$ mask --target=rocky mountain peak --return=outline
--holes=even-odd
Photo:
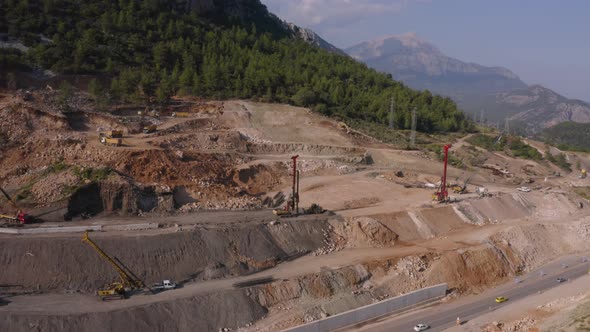
[[[526,84],[520,80],[516,74],[503,67],[487,67],[475,63],[465,62],[445,55],[438,47],[420,37],[415,33],[405,33],[397,35],[391,35],[373,40],[360,43],[345,50],[352,57],[380,71],[391,73],[395,79],[402,81],[411,87],[418,89],[426,89],[455,98],[459,103],[467,95],[475,94],[482,95],[491,94],[526,88]]]
[[[384,48],[388,43],[393,44],[399,43],[403,46],[407,48],[419,49],[423,49],[438,50],[434,45],[429,43],[423,39],[419,37],[415,32],[410,32],[402,34],[394,35],[389,35],[372,41],[366,42],[375,47]]]
[[[392,35],[361,43],[344,50],[349,54],[358,60],[366,62],[371,66],[371,62],[378,62],[384,67],[389,63],[389,68],[377,68],[395,74],[405,70],[417,71],[420,74],[425,74],[431,76],[435,76],[459,73],[477,73],[492,74],[510,79],[519,80],[518,76],[507,69],[502,67],[487,67],[472,63],[465,62],[449,57],[444,54],[434,45],[419,37],[416,33],[411,32],[398,35]],[[524,87],[527,85],[521,84],[520,87]]]

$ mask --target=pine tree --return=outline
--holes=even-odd
[[[93,97],[96,99],[98,99],[102,94],[102,88],[100,84],[96,78],[93,78],[93,79],[89,81],[88,88],[88,93]]]

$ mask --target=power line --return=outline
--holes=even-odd
[[[394,129],[394,98],[392,95],[390,105],[389,123],[389,127],[390,129]]]
[[[413,148],[415,147],[416,131],[417,120],[417,116],[416,111],[418,110],[414,107],[412,110],[412,117],[411,130],[410,143],[410,147]]]
[[[482,109],[480,112],[480,125],[483,125],[484,121],[484,115],[485,111]]]
[[[510,135],[510,121],[508,117],[505,120],[505,131],[507,135]]]

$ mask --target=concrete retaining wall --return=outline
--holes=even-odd
[[[134,230],[157,229],[160,225],[157,223],[144,223],[142,224],[116,225],[101,226],[103,225],[93,226],[78,226],[56,227],[21,228],[0,228],[0,233],[9,234],[35,234],[58,233],[75,233],[87,231],[98,231],[121,230]]]
[[[159,225],[158,223],[141,223],[143,224],[139,224],[117,225],[113,225],[103,226],[102,229],[106,231],[115,230],[139,230],[152,229],[156,229],[160,226]]]
[[[381,316],[427,301],[436,299],[446,296],[447,284],[441,284],[419,290],[390,299],[339,314],[320,320],[286,330],[283,332],[326,332],[352,325]]]

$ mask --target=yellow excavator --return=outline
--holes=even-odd
[[[472,176],[469,176],[464,182],[462,186],[457,184],[452,187],[453,192],[457,194],[464,194],[468,193],[467,187],[471,180]]]
[[[144,282],[123,266],[121,262],[112,258],[108,255],[94,242],[90,239],[87,230],[82,238],[82,241],[88,244],[105,260],[116,270],[121,280],[112,283],[103,289],[97,290],[97,295],[101,297],[102,300],[119,299],[127,298],[129,293],[135,290],[142,289],[146,287]]]

